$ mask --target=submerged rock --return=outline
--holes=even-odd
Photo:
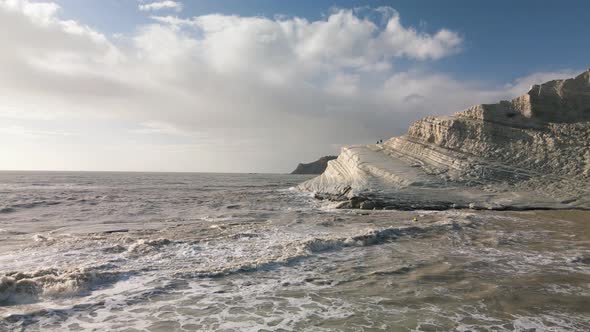
[[[335,156],[325,156],[313,162],[305,164],[301,162],[297,167],[291,174],[322,174],[327,167],[329,161],[338,158]]]
[[[552,81],[532,87],[528,93],[512,100],[474,106],[451,116],[427,117],[413,123],[405,135],[392,138],[382,144],[344,147],[337,159],[330,162],[322,175],[300,184],[298,189],[317,193],[316,197],[342,201],[374,201],[373,207],[408,209],[434,209],[463,208],[486,209],[590,209],[590,70],[572,79]],[[361,207],[355,203],[342,206]]]

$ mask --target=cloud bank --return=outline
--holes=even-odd
[[[249,17],[215,14],[187,18],[174,16],[151,16],[153,23],[138,27],[134,34],[110,38],[80,22],[59,18],[59,5],[49,2],[32,2],[24,0],[0,0],[0,39],[6,52],[0,53],[0,93],[3,98],[0,114],[8,129],[0,130],[0,135],[6,135],[23,126],[37,137],[46,133],[73,133],[69,135],[53,135],[42,143],[28,140],[6,149],[13,157],[0,168],[38,168],[203,171],[287,171],[298,162],[337,152],[340,145],[370,142],[402,133],[409,123],[422,115],[452,113],[473,104],[510,97],[524,92],[521,87],[550,77],[571,76],[569,72],[523,78],[511,84],[490,89],[481,82],[462,82],[448,75],[416,69],[419,65],[461,52],[463,41],[460,33],[442,27],[431,34],[403,24],[398,12],[386,7],[370,10],[370,16],[354,10],[336,9],[322,20],[312,21],[296,17]],[[62,157],[59,161],[37,152],[45,146]],[[152,9],[171,8],[172,1],[144,4]],[[398,61],[416,63],[401,70],[396,69]]]
[[[166,1],[154,2],[145,4],[141,4],[137,6],[140,11],[149,11],[170,10],[174,10],[178,12],[182,11],[183,7],[182,3],[176,1],[172,1],[168,0]]]

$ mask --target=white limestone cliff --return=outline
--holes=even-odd
[[[528,93],[511,101],[474,106],[453,116],[427,117],[413,123],[405,135],[392,138],[382,144],[344,147],[338,158],[329,162],[326,171],[321,175],[298,186],[300,190],[314,192],[317,197],[343,201],[342,207],[414,209],[443,209],[457,207],[498,209],[567,208],[590,209],[590,70],[572,79],[552,81],[532,87]]]

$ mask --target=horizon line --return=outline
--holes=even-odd
[[[65,173],[69,172],[74,173],[176,173],[193,174],[197,173],[206,174],[250,174],[283,175],[302,175],[300,174],[292,174],[284,172],[226,172],[204,171],[146,171],[124,170],[40,170],[42,169],[37,170],[25,169],[27,170],[7,169],[0,169],[0,173],[5,172],[40,172]]]

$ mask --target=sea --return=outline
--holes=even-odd
[[[177,173],[53,172],[4,172],[0,172],[0,331],[414,331],[590,331],[590,212],[581,211],[484,211],[462,210],[432,211],[362,210],[335,209],[334,203],[315,199],[312,194],[296,191],[295,186],[311,177],[300,175]]]

